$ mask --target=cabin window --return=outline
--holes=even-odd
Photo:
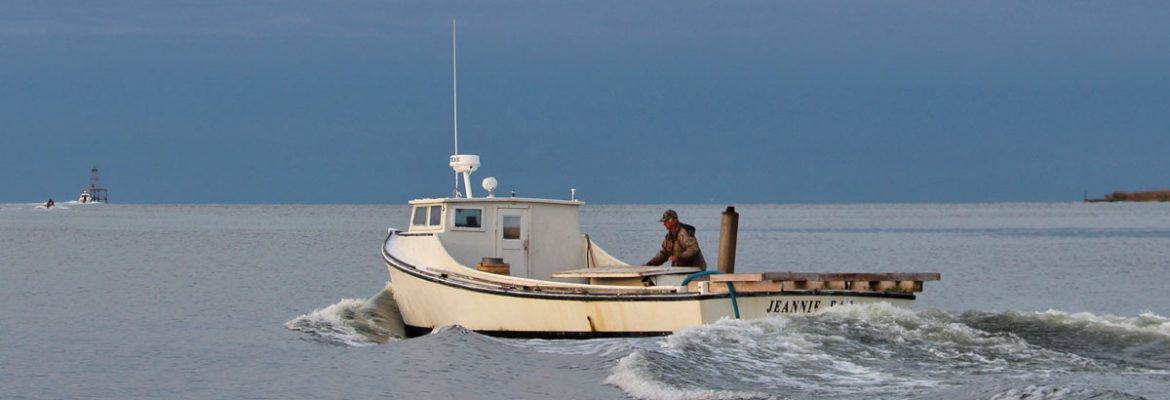
[[[521,235],[521,217],[517,216],[504,216],[502,221],[503,227],[502,229],[503,239],[520,239]]]
[[[425,226],[427,219],[427,207],[413,207],[413,216],[411,224],[418,226]]]
[[[432,206],[418,206],[413,208],[413,214],[411,220],[411,225],[415,226],[436,227],[440,226],[442,219],[442,205],[434,205]]]
[[[455,208],[455,227],[474,228],[480,228],[482,219],[482,210],[478,209],[467,209]]]
[[[429,221],[428,226],[436,226],[440,225],[441,221],[442,213],[442,207],[439,205],[429,206],[430,210]]]

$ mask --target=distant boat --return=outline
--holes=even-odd
[[[82,188],[78,201],[80,204],[96,203],[108,203],[108,190],[100,186],[98,170],[95,166],[91,170],[91,178],[89,186]]]

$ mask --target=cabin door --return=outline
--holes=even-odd
[[[497,240],[499,253],[506,263],[510,264],[510,275],[520,277],[528,277],[529,219],[529,210],[517,208],[499,208],[497,212]]]

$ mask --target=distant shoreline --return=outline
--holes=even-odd
[[[1170,201],[1170,190],[1157,190],[1153,191],[1129,192],[1117,191],[1100,198],[1088,198],[1086,194],[1084,201],[1089,203],[1096,202],[1164,202]]]

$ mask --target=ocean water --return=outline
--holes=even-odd
[[[53,210],[38,209],[35,204],[0,204],[0,399],[267,399],[286,398],[629,399],[1170,399],[1170,204],[1057,204],[871,205],[737,205],[740,216],[738,271],[938,271],[944,280],[928,283],[911,310],[880,306],[839,307],[812,316],[784,316],[752,321],[727,320],[658,338],[565,341],[496,339],[451,326],[421,338],[377,340],[352,315],[388,281],[378,250],[388,227],[405,227],[405,206],[175,205],[61,205]],[[663,232],[656,218],[669,206],[695,226],[709,260],[715,259],[721,205],[587,205],[582,213],[583,230],[613,255],[636,264],[652,256]]]

